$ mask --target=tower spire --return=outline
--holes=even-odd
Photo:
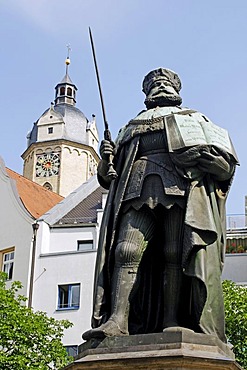
[[[70,64],[70,53],[71,49],[70,44],[68,44],[66,45],[67,49],[67,57],[65,61],[66,67],[66,75],[68,75],[68,67]]]
[[[64,77],[60,83],[56,85],[55,89],[56,93],[55,98],[55,106],[59,104],[67,104],[75,106],[76,102],[76,94],[77,88],[73,83],[70,78],[68,71],[68,68],[70,64],[70,55],[71,49],[70,44],[67,45],[67,57],[65,61],[66,67],[66,72]]]

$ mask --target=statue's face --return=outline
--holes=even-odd
[[[172,85],[169,80],[168,80],[164,78],[160,78],[160,79],[154,81],[146,98],[145,103],[147,107],[148,108],[152,108],[158,106],[180,105],[182,101],[181,98]]]
[[[157,97],[166,97],[169,99],[170,96],[174,95],[178,95],[174,88],[168,80],[164,79],[160,79],[155,81],[154,81],[149,92],[147,96],[149,98],[155,99]]]

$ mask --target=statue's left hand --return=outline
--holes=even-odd
[[[222,181],[227,180],[231,177],[233,170],[233,169],[230,163],[222,156],[218,154],[219,155],[207,152],[209,151],[201,151],[201,156],[198,160],[198,169],[199,169],[204,172],[213,175],[215,179]]]
[[[198,163],[198,159],[201,155],[200,150],[201,150],[199,146],[195,146],[197,147],[192,147],[182,151],[183,152],[174,152],[170,153],[170,157],[173,163],[180,168],[196,166]]]

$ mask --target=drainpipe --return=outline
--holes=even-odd
[[[29,288],[28,307],[31,308],[32,306],[33,287],[34,279],[34,271],[35,263],[36,245],[36,240],[37,232],[39,228],[39,224],[36,222],[33,224],[32,225],[33,230],[32,247],[31,266],[30,279]]]

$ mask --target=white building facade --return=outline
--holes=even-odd
[[[68,319],[73,323],[73,327],[65,331],[65,335],[63,339],[64,345],[69,349],[71,354],[76,354],[77,346],[82,343],[82,333],[91,327],[91,323],[93,288],[94,272],[100,225],[106,196],[99,186],[96,176],[93,176],[85,183],[37,221],[39,225],[37,236],[35,267],[32,306],[36,310],[46,311],[48,315],[57,319]],[[90,197],[97,193],[97,208],[94,215],[87,216],[79,213],[74,217],[70,217],[70,213],[79,206],[86,202],[91,203]]]
[[[8,274],[7,288],[14,279],[22,282],[23,286],[21,293],[27,297],[29,293],[30,271],[30,262],[33,239],[33,231],[32,224],[36,221],[25,208],[19,197],[15,182],[7,174],[4,163],[0,157],[0,182],[1,186],[0,197],[0,202],[2,211],[0,215],[1,234],[0,241],[0,256],[1,270]]]

